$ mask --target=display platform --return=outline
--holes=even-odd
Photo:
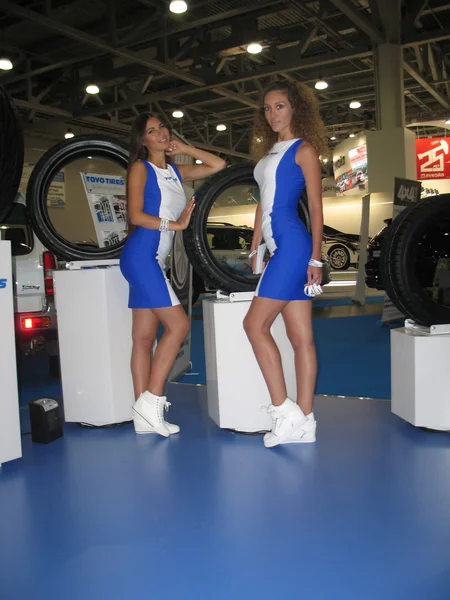
[[[14,280],[12,276],[11,247],[11,241],[0,241],[0,368],[1,378],[0,401],[0,464],[22,457],[17,376],[16,349],[14,322],[13,290]]]
[[[246,293],[241,296],[236,294],[203,301],[204,334],[205,346],[208,414],[220,428],[246,432],[254,432],[271,430],[271,418],[267,413],[261,411],[261,407],[271,405],[271,400],[267,387],[249,341],[243,327],[243,321],[249,309],[253,295]],[[279,348],[286,380],[288,396],[295,401],[297,396],[293,349],[287,337],[284,322],[280,314],[272,325],[272,334]]]
[[[99,261],[86,267],[86,263],[71,263],[68,269],[54,272],[55,299],[58,321],[58,328],[65,421],[84,423],[96,426],[109,425],[131,420],[134,397],[130,366],[132,343],[132,312],[128,308],[128,285],[121,273],[117,261]]]
[[[443,325],[427,328],[418,326],[407,320],[403,328],[391,330],[392,412],[413,425],[441,431],[450,431],[450,404],[448,400],[450,387],[450,325]]]

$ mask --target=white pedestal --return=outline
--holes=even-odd
[[[0,241],[0,379],[1,383],[0,398],[0,464],[22,457],[19,409],[14,321],[13,290],[14,282],[12,276],[11,253],[11,241]]]
[[[431,335],[426,333],[405,328],[391,330],[391,350],[392,412],[408,422],[416,426],[445,431],[450,430],[450,335]]]
[[[267,413],[261,411],[262,406],[271,404],[269,393],[251,346],[243,328],[243,321],[250,306],[250,301],[231,302],[224,300],[204,300],[203,307],[207,385],[207,399],[209,415],[219,427],[245,432],[253,432],[271,429],[271,419]],[[295,401],[297,396],[293,349],[287,337],[283,319],[279,315],[272,327],[272,333],[280,350],[287,386],[288,396]]]
[[[134,397],[130,366],[132,343],[132,313],[128,306],[128,285],[117,265],[104,268],[56,271],[54,275],[55,287],[55,299],[57,314],[65,420],[69,422],[81,422],[99,426],[127,421],[132,418],[131,409]]]

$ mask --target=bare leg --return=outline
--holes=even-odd
[[[162,396],[165,382],[174,362],[182,342],[189,331],[189,321],[185,311],[181,305],[170,307],[151,310],[164,327],[164,333],[157,345],[149,378],[147,382],[147,389],[156,396]]]
[[[135,399],[143,392],[147,389],[150,376],[152,361],[152,352],[157,333],[158,323],[158,319],[151,309],[132,309],[133,321],[132,332],[133,344],[131,360],[131,369],[134,389]]]
[[[317,362],[316,353],[313,335],[312,320],[312,301],[292,301],[283,309],[282,314],[286,327],[288,337],[294,349],[297,386],[297,402],[305,415],[309,415],[312,411],[317,372]]]
[[[270,329],[275,319],[282,310],[286,306],[287,302],[259,297],[255,297],[244,320],[244,328],[251,343],[258,363],[260,367],[269,390],[273,406],[280,406],[286,400],[287,394],[286,387],[279,350],[271,334]]]

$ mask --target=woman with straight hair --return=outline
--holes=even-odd
[[[164,412],[170,405],[163,393],[165,383],[183,340],[189,331],[189,321],[165,274],[165,263],[172,246],[174,231],[187,229],[195,204],[194,198],[187,202],[182,182],[204,179],[226,167],[226,162],[217,156],[172,139],[168,128],[154,113],[146,112],[135,118],[132,128],[127,187],[129,221],[135,228],[125,243],[120,260],[121,271],[129,284],[129,307],[133,312],[133,341],[131,368],[136,401],[133,406],[133,418],[136,433],[156,433],[166,437],[180,431],[179,427],[165,421]],[[184,154],[201,161],[201,165],[171,165],[170,158],[178,154]],[[159,323],[163,325],[164,331],[152,358],[152,353]]]
[[[264,445],[271,448],[280,444],[314,442],[316,438],[316,422],[312,411],[317,369],[317,364],[312,325],[312,297],[321,293],[322,270],[321,253],[323,226],[320,155],[327,152],[325,131],[313,90],[295,81],[274,81],[265,91],[261,99],[261,108],[256,115],[253,136],[253,153],[258,162],[253,173],[260,189],[261,199],[256,211],[252,247],[253,272],[255,271],[258,249],[263,239],[271,256],[260,280],[244,324],[245,329],[268,387],[272,403],[267,409],[272,418],[272,430],[264,436]],[[294,350],[297,387],[297,403],[288,397],[279,350],[270,332],[273,322],[280,313],[284,320],[288,336]],[[298,216],[298,201],[306,184],[312,236]]]

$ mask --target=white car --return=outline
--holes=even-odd
[[[56,267],[56,260],[54,255],[46,250],[34,233],[29,223],[25,200],[22,194],[18,194],[11,210],[5,220],[0,225],[1,240],[11,240],[12,265],[14,284],[15,329],[18,355],[34,353],[46,349],[49,360],[49,370],[54,375],[59,374],[59,367],[56,318],[54,303],[53,276],[52,272]]]

